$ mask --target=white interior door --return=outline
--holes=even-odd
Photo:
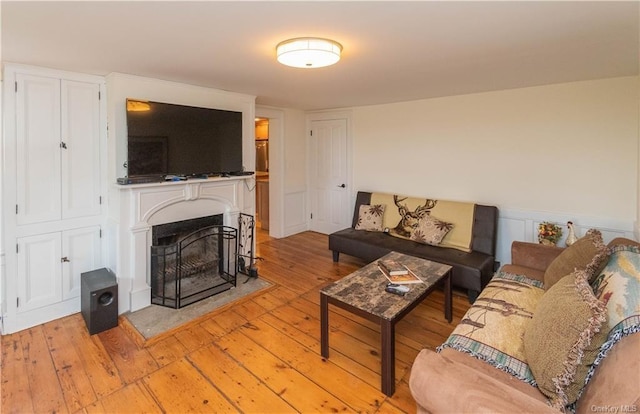
[[[349,193],[350,195],[348,165],[349,165],[347,123],[347,119],[333,119],[329,120],[315,120],[311,122],[310,152],[311,218],[311,229],[321,233],[328,234],[350,226],[351,216]]]

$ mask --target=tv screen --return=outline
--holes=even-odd
[[[151,175],[209,175],[242,171],[242,112],[196,107],[165,103],[127,99],[128,154],[127,158],[128,176]]]

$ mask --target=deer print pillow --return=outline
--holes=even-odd
[[[417,226],[411,234],[410,239],[420,243],[432,245],[439,245],[442,240],[446,235],[454,226],[453,224],[439,220],[429,215],[425,215],[420,220]]]
[[[381,204],[376,204],[374,205],[361,205],[359,208],[359,213],[358,220],[355,227],[356,230],[376,231],[383,232],[383,217],[385,209],[385,205]]]

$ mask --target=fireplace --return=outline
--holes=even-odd
[[[246,183],[254,177],[242,176],[236,177],[232,176],[182,181],[118,186],[113,188],[118,192],[111,195],[120,207],[109,221],[107,233],[118,241],[117,248],[107,262],[118,274],[119,294],[119,313],[136,311],[151,305],[151,247],[154,243],[153,236],[153,227],[164,224],[222,214],[224,226],[237,227],[240,213],[252,214],[255,197],[252,187]]]
[[[223,225],[223,214],[157,225],[152,227],[152,244],[150,248],[151,292],[151,303],[177,309],[230,289],[236,285],[237,237],[237,229]]]

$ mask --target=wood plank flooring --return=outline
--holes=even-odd
[[[396,393],[390,398],[380,392],[380,333],[377,325],[330,306],[330,359],[320,357],[319,289],[364,265],[363,261],[343,255],[339,263],[332,263],[326,235],[306,232],[283,239],[272,239],[263,233],[258,235],[259,276],[276,284],[273,289],[212,313],[208,317],[174,331],[158,340],[141,343],[120,326],[90,337],[80,313],[1,338],[1,413],[182,413],[203,412],[280,413],[299,412],[308,413],[349,412],[414,413],[416,408],[407,386],[412,362],[422,347],[433,349],[445,340],[469,307],[464,293],[454,292],[452,324],[443,319],[443,291],[436,291],[396,326]]]

